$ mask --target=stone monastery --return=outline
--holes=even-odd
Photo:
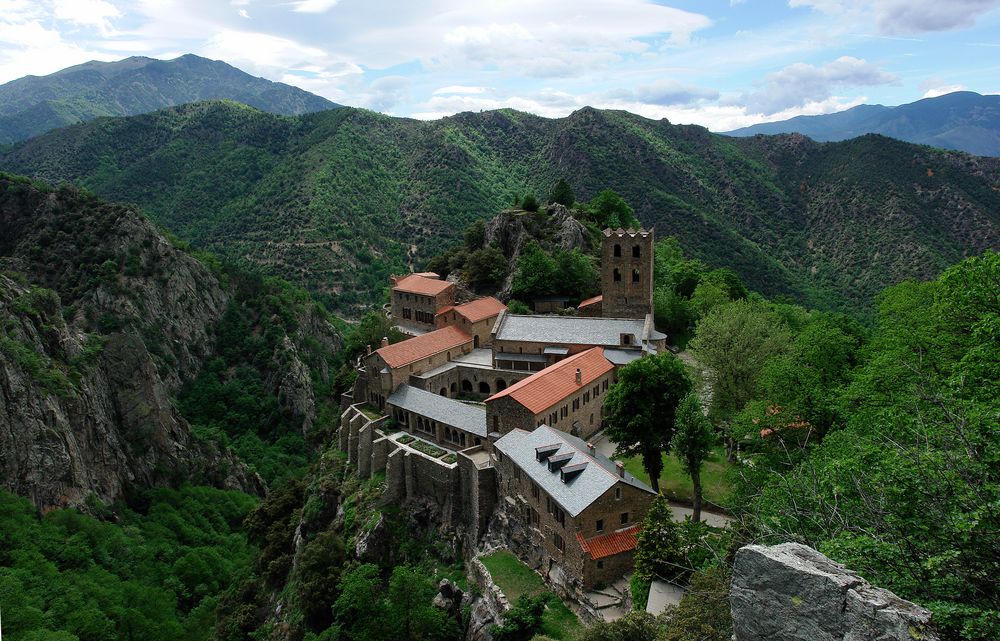
[[[512,315],[499,300],[487,296],[457,305],[455,285],[427,272],[392,278],[390,310],[393,323],[412,337],[390,346],[387,340],[361,358],[355,389],[344,397],[339,443],[363,476],[385,473],[388,499],[401,503],[408,500],[429,502],[441,510],[446,524],[463,534],[463,544],[474,550],[486,540],[505,546],[547,577],[548,582],[583,603],[589,590],[612,583],[631,570],[638,528],[654,495],[653,490],[599,451],[588,440],[602,429],[603,401],[621,366],[666,348],[666,336],[654,330],[652,316],[654,234],[652,230],[607,230],[602,235],[601,295],[581,302],[575,315]]]

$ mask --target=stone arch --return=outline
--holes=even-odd
[[[439,392],[439,395],[446,397],[447,397],[448,393],[448,392],[447,388],[443,387],[442,387]]]
[[[458,389],[458,385],[455,381],[450,384],[450,391],[452,394],[456,393]]]
[[[461,388],[463,392],[473,392],[473,386],[471,381],[467,379],[463,379],[461,383]]]
[[[495,385],[497,393],[498,392],[505,390],[507,386],[506,381],[503,379],[497,379]]]
[[[479,348],[480,346],[480,338],[478,334],[474,336],[474,348]]]
[[[489,394],[491,391],[489,383],[486,381],[479,381],[479,393],[484,394]]]

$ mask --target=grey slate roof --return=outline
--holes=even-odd
[[[620,346],[620,334],[630,334],[634,345],[638,346],[642,340],[645,323],[643,319],[625,319],[540,315],[517,315],[508,313],[504,317],[495,338],[499,340],[522,341],[556,344],[565,344],[604,346]],[[666,337],[654,330],[651,339],[661,339]]]
[[[387,400],[388,404],[420,415],[445,425],[457,428],[482,437],[486,437],[486,412],[484,408],[468,404],[416,388],[402,383]]]
[[[642,352],[634,350],[608,348],[603,351],[606,359],[615,365],[625,365],[642,357]]]
[[[619,481],[649,492],[653,492],[651,488],[626,472],[624,478],[619,476],[615,462],[599,453],[590,454],[586,443],[581,439],[543,424],[531,432],[516,429],[506,434],[495,442],[494,447],[518,466],[537,484],[541,487],[571,516],[577,516]],[[563,482],[559,470],[550,473],[547,461],[539,462],[536,458],[536,448],[543,448],[550,445],[556,452],[550,458],[568,457],[563,469],[587,463],[574,478]]]

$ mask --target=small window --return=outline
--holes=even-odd
[[[558,534],[554,534],[554,544],[557,549],[561,552],[565,552],[565,546],[563,538]]]
[[[540,494],[539,489],[539,487],[533,482],[532,481],[531,490],[531,494],[533,498],[537,500],[538,499]]]
[[[614,247],[614,256],[617,257],[621,257],[622,255],[621,245],[619,244],[615,244]]]
[[[622,497],[622,492],[620,487],[616,487],[615,490],[615,499],[619,501]]]
[[[633,269],[632,272],[632,282],[635,283],[639,283],[640,281],[640,271],[637,269]]]
[[[620,516],[620,521],[621,525],[625,525],[628,524],[629,520],[629,513],[627,512],[623,512]]]
[[[599,534],[600,533],[604,531],[604,523],[603,519],[598,519],[596,522],[596,530]]]
[[[632,256],[635,258],[639,258],[641,255],[641,250],[639,245],[634,245],[632,249]]]
[[[622,278],[621,271],[617,268],[615,268],[613,272],[613,278],[614,282],[621,282]]]

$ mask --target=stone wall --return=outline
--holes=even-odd
[[[602,290],[602,315],[608,318],[641,318],[652,312],[654,235],[652,231],[628,232],[621,233],[606,231],[602,239],[601,276]]]
[[[436,296],[425,295],[392,289],[391,311],[393,322],[404,328],[409,327],[425,331],[435,330],[435,316],[438,310],[455,302],[455,289],[452,285]]]
[[[938,641],[939,637],[932,624],[930,612],[883,589],[872,586],[860,576],[809,547],[794,542],[771,546],[752,545],[743,547],[736,553],[730,596],[735,641],[929,641]]]

